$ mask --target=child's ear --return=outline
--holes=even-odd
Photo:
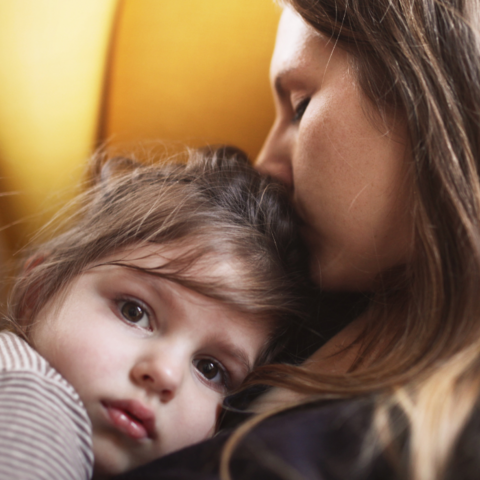
[[[36,304],[37,304],[40,293],[40,279],[31,283],[26,292],[23,305],[20,312],[20,323],[22,324],[25,319],[29,318],[31,312]],[[24,264],[22,273],[25,276],[32,274],[33,270],[45,262],[48,257],[48,252],[42,251],[43,252],[38,252],[27,259]]]
[[[89,165],[87,176],[87,180],[90,185],[107,185],[111,179],[117,176],[133,170],[142,164],[128,157],[116,156],[118,157],[107,158],[100,153],[95,155],[94,155]]]
[[[38,252],[27,259],[24,264],[23,269],[23,273],[29,273],[36,267],[42,264],[48,256],[47,252]]]

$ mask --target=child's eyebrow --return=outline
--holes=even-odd
[[[242,348],[227,339],[217,337],[212,340],[217,342],[218,347],[228,355],[239,361],[245,368],[247,372],[251,371],[253,367],[249,359],[247,352]]]
[[[146,267],[141,267],[137,265],[124,262],[120,261],[110,261],[96,264],[91,268],[96,268],[104,266],[113,266],[123,268],[130,271],[135,274],[141,277],[153,277],[157,279],[159,278],[168,280],[168,277],[158,272],[159,267],[154,267],[150,268]]]

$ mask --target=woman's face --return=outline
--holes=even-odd
[[[400,115],[383,120],[364,95],[358,85],[349,55],[331,41],[320,35],[290,8],[286,8],[280,22],[276,45],[271,64],[271,75],[276,107],[276,120],[260,154],[257,165],[260,170],[280,179],[292,188],[293,201],[306,224],[305,236],[313,255],[313,273],[322,287],[337,290],[368,290],[377,273],[405,261],[412,244],[412,226],[408,173],[410,162],[410,152],[406,126]]]

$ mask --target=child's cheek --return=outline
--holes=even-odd
[[[40,314],[32,334],[35,347],[49,362],[78,392],[83,401],[114,388],[119,376],[128,368],[127,358],[131,349],[120,322],[99,298],[84,289],[78,288],[76,284],[60,309],[46,309]]]

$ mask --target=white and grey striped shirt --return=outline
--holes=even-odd
[[[93,464],[91,425],[85,409],[78,395],[71,385],[22,339],[12,333],[0,332],[0,479],[20,479],[24,480],[37,479],[53,480],[62,479],[91,479]]]

